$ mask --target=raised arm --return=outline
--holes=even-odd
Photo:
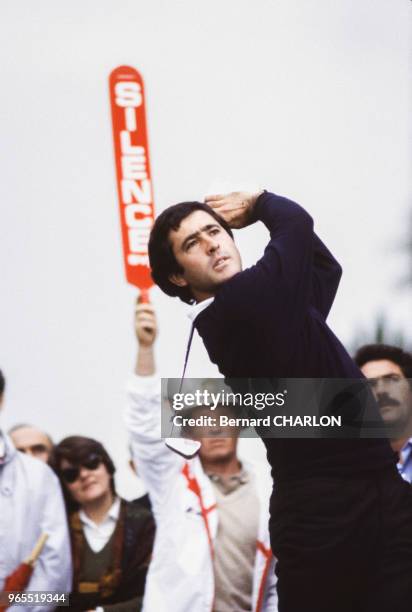
[[[154,308],[151,304],[137,304],[135,315],[135,330],[138,346],[135,374],[129,380],[127,391],[128,396],[125,417],[126,425],[129,435],[133,458],[139,475],[147,488],[155,514],[159,511],[168,487],[173,481],[173,476],[183,467],[183,460],[165,446],[164,441],[161,437],[161,390],[160,379],[155,373],[155,364],[153,347],[157,332],[157,326]]]
[[[138,345],[135,373],[138,376],[149,376],[155,374],[154,348],[154,344],[157,334],[157,324],[155,312],[151,303],[140,303],[138,299],[136,304],[135,313],[135,332]]]
[[[270,240],[266,247],[262,258],[253,266],[224,283],[217,293],[215,300],[217,314],[255,327],[256,331],[264,335],[271,344],[276,343],[278,354],[282,353],[286,358],[293,346],[301,329],[310,304],[312,291],[313,249],[313,221],[310,215],[299,205],[285,198],[265,192],[248,198],[244,197],[245,207],[251,213],[241,212],[236,215],[225,212],[228,201],[208,202],[235,227],[240,227],[258,220],[264,223],[270,233]],[[225,197],[231,199],[232,193]]]
[[[326,319],[334,300],[342,272],[341,267],[327,248],[316,234],[312,231],[313,266],[312,273],[312,291],[311,302]],[[204,201],[222,215],[232,228],[239,229],[247,226],[259,219],[259,208],[264,200],[268,201],[278,196],[271,194],[264,196],[264,192],[260,191],[255,193],[235,192],[225,195],[207,196]],[[271,233],[272,241],[280,237],[280,231],[284,223],[288,224],[292,234],[291,247],[293,246],[293,258],[297,255],[296,243],[294,247],[294,225],[298,218],[305,219],[310,223],[310,217],[304,210],[295,203],[282,197],[277,199],[283,202],[283,209],[273,215],[268,215],[264,212],[261,219],[266,225]],[[303,249],[307,248],[307,253],[310,257],[310,247],[309,240],[304,240]],[[307,232],[305,238],[310,237]],[[258,198],[259,203],[256,209]]]

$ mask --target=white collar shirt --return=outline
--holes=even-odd
[[[187,313],[187,315],[192,322],[193,323],[197,316],[204,310],[214,301],[214,297],[209,297],[211,298],[206,299],[191,306]]]
[[[398,469],[403,479],[412,484],[412,437],[406,443],[402,449],[400,453],[400,459],[401,459],[398,463]]]
[[[113,503],[102,523],[97,524],[89,518],[83,510],[79,510],[79,517],[82,524],[85,537],[91,549],[96,553],[100,552],[108,542],[114,531],[120,514],[120,499],[117,497]]]

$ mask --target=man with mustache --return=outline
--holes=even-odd
[[[315,233],[311,216],[299,205],[283,197],[265,191],[255,193],[237,192],[206,197],[206,204],[187,202],[168,207],[155,221],[149,243],[149,255],[154,280],[164,292],[194,305],[192,311],[193,326],[202,338],[210,358],[225,377],[236,379],[268,378],[357,379],[360,387],[363,375],[326,323],[339,284],[341,267]],[[315,439],[263,438],[276,485],[270,503],[270,530],[272,549],[277,558],[279,612],[400,612],[412,595],[412,523],[412,491],[397,473],[395,458],[387,439],[353,437]],[[271,234],[262,257],[254,266],[242,271],[241,258],[233,239],[232,228],[240,229],[255,222],[262,222]],[[372,405],[371,421],[379,421],[378,407]],[[355,422],[362,423],[358,409],[355,405]]]
[[[355,361],[365,376],[369,379],[384,422],[388,427],[392,448],[399,456],[398,468],[403,478],[412,484],[412,355],[399,347],[381,344],[371,344],[360,347],[355,356]]]

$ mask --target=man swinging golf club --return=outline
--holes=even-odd
[[[301,206],[287,199],[265,191],[253,194],[242,192],[207,197],[205,203],[186,202],[169,207],[157,219],[151,233],[149,252],[153,278],[163,292],[193,304],[193,324],[202,338],[211,360],[227,378],[286,377],[290,378],[359,379],[363,376],[326,322],[341,277],[341,268],[314,232],[312,218]],[[386,438],[362,438],[337,439],[264,439],[276,486],[270,505],[270,528],[272,549],[277,558],[279,612],[396,612],[412,597],[412,491],[397,473],[394,456]],[[271,235],[261,260],[242,272],[241,258],[232,236],[232,228],[239,229],[258,221],[263,222]]]

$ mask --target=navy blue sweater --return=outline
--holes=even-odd
[[[218,289],[214,301],[196,317],[194,325],[202,338],[211,360],[226,378],[259,378],[263,377],[359,379],[363,376],[340,342],[325,323],[336,293],[342,272],[340,266],[314,232],[312,218],[303,208],[288,199],[265,192],[257,200],[254,214],[270,231],[270,240],[257,264],[237,274]],[[394,456],[386,439],[264,439],[273,475],[277,480],[329,474],[351,475],[377,470],[394,463]]]

